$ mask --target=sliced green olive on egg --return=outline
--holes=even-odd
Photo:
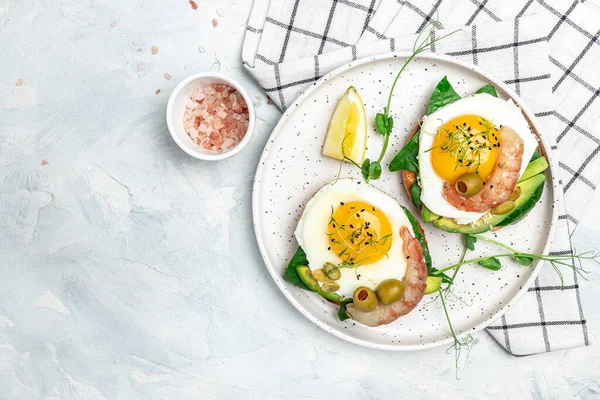
[[[374,310],[377,306],[378,302],[377,296],[373,290],[364,286],[360,286],[354,291],[353,298],[353,302],[356,308],[361,311],[365,312],[369,312]]]
[[[312,270],[312,274],[316,280],[323,283],[327,283],[332,281],[326,274],[323,269],[318,269],[313,271]]]
[[[399,280],[391,278],[392,279],[387,279],[381,282],[376,289],[377,295],[383,304],[387,305],[391,304],[395,302],[401,298],[405,290],[403,282]]]
[[[329,283],[324,283],[321,287],[321,289],[323,292],[330,293],[334,292],[340,289],[340,285],[335,282],[327,282]]]
[[[331,263],[327,262],[323,265],[323,270],[327,277],[333,280],[337,280],[341,278],[341,272],[339,268],[335,265]]]
[[[468,197],[472,196],[476,194],[480,191],[483,186],[483,180],[478,174],[474,173],[465,173],[458,178],[455,184],[455,189],[460,195]]]

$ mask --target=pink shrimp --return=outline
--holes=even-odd
[[[392,304],[387,305],[379,304],[373,311],[367,312],[360,311],[352,304],[347,305],[347,311],[350,316],[358,322],[371,327],[387,324],[408,313],[416,307],[423,297],[426,286],[427,274],[427,268],[421,246],[418,240],[412,236],[405,226],[400,229],[400,235],[403,240],[403,246],[404,254],[408,256],[407,269],[403,281],[404,282],[405,290],[401,298]]]
[[[504,126],[499,130],[499,141],[502,145],[499,150],[496,165],[486,180],[481,190],[475,195],[468,197],[460,195],[456,190],[454,186],[446,182],[443,189],[443,194],[446,200],[455,207],[463,211],[476,212],[485,212],[505,202],[513,191],[519,179],[523,153],[524,150],[523,141],[519,135],[511,128]]]

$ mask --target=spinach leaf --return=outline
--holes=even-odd
[[[536,148],[534,153],[530,161],[530,162],[535,160],[541,158],[541,154],[539,152],[538,148]]]
[[[497,271],[501,269],[501,263],[498,258],[494,257],[492,257],[481,261],[480,260],[478,264],[488,269],[493,271]]]
[[[418,172],[418,166],[417,159],[419,147],[419,138],[420,132],[419,130],[408,142],[392,160],[389,166],[389,170],[392,172],[404,170],[412,171],[416,173]]]
[[[418,173],[418,164],[417,159],[419,148],[419,141],[420,131],[415,134],[392,160],[389,166],[390,171],[394,172],[402,170],[406,170]],[[431,97],[427,113],[428,115],[440,108],[461,98],[454,90],[446,76],[437,84]]]
[[[427,244],[423,235],[421,232],[419,225],[416,219],[409,210],[405,206],[401,206],[408,219],[410,223],[416,239],[418,240],[421,246],[426,264],[427,265],[428,275],[431,275],[432,263],[431,257],[428,249]]]
[[[464,234],[466,246],[469,250],[474,251],[475,247],[475,243],[477,242],[477,238],[469,234]]]
[[[302,289],[306,290],[311,291],[311,290],[301,279],[296,270],[296,267],[303,265],[308,266],[308,261],[305,253],[301,247],[299,246],[296,251],[289,263],[287,268],[283,276],[285,280]]]
[[[521,265],[526,266],[530,266],[533,262],[533,258],[528,256],[515,256],[514,259]]]
[[[491,95],[495,97],[498,97],[496,90],[493,86],[488,84],[484,86],[475,92],[477,94],[482,93],[486,93]]]
[[[338,311],[338,317],[340,321],[343,321],[348,319],[351,318],[349,314],[347,312],[346,308],[348,304],[354,302],[350,299],[342,302]]]
[[[430,100],[429,106],[427,111],[427,115],[428,115],[436,111],[436,110],[461,98],[455,91],[446,76],[438,83],[438,84],[434,90]]]
[[[422,205],[421,196],[421,189],[417,183],[416,180],[411,187],[411,198],[414,205],[418,208]]]

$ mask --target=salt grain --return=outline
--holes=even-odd
[[[167,73],[164,74],[165,79],[170,80],[171,80],[172,76],[171,74]]]
[[[201,54],[205,53],[205,51],[206,51],[204,47],[200,46],[199,47],[198,49]]]
[[[151,48],[151,52],[154,56],[155,55],[158,53],[159,48],[156,46],[154,44]]]
[[[217,15],[221,17],[225,16],[224,15],[224,10],[221,8],[217,8],[216,11]]]
[[[212,84],[195,90],[187,101],[183,119],[184,129],[190,138],[201,148],[218,152],[226,151],[234,146],[244,137],[249,125],[249,115],[247,105],[239,93],[232,86],[221,84]]]
[[[117,23],[116,21],[112,21],[110,24],[110,26],[114,28],[115,26],[116,28]]]

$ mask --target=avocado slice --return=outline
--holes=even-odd
[[[421,210],[422,218],[425,223],[432,222],[440,218],[440,216],[434,213],[430,210],[424,205],[423,205]]]
[[[424,294],[427,295],[437,292],[441,286],[442,282],[442,277],[436,276],[428,276],[426,282],[426,288]]]
[[[550,166],[546,158],[547,157],[541,157],[537,158],[529,163],[523,174],[518,182],[523,182],[532,177],[546,170]]]
[[[496,226],[506,226],[519,220],[532,209],[540,198],[543,191],[545,179],[545,175],[543,172],[517,184],[521,190],[521,194],[515,201],[515,206],[513,210],[503,215],[492,215],[484,222],[483,218],[472,224],[461,225],[456,223],[453,219],[447,218],[439,218],[433,222],[434,226],[445,231],[454,233],[471,234],[482,233],[487,231]]]
[[[312,291],[317,293],[326,299],[336,302],[344,301],[344,298],[336,293],[330,293],[322,291],[318,282],[313,276],[311,271],[308,266],[297,266],[296,270],[300,278],[310,289]]]

